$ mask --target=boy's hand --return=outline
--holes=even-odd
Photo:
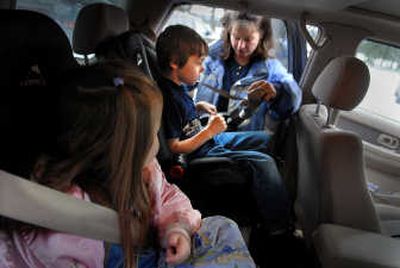
[[[217,112],[217,110],[215,106],[207,102],[203,101],[200,101],[196,103],[196,109],[199,110],[203,111],[212,115],[215,115]]]
[[[260,95],[261,95],[263,100],[266,101],[268,101],[276,97],[276,90],[274,86],[271,83],[261,80],[252,83],[247,90],[248,90],[248,94],[250,94],[253,92],[257,90],[259,90],[261,91]]]
[[[172,232],[168,235],[167,239],[166,252],[166,262],[170,265],[175,265],[179,264],[183,262],[190,256],[191,250],[191,241],[188,240],[188,237],[181,233],[177,232]]]
[[[206,128],[209,132],[212,137],[226,130],[227,129],[227,125],[225,120],[223,116],[219,114],[215,114],[217,115],[211,115],[210,117],[207,125]]]

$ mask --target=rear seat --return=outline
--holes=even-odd
[[[38,153],[48,145],[52,124],[52,106],[55,105],[54,98],[56,93],[53,86],[57,83],[58,78],[65,70],[78,66],[72,54],[68,39],[60,27],[48,17],[31,11],[17,10],[0,10],[0,32],[2,39],[0,46],[0,71],[1,75],[0,86],[0,124],[2,128],[0,139],[1,154],[0,159],[0,168],[22,176],[28,176],[32,165]]]
[[[18,85],[26,79],[28,73],[32,66],[37,65],[45,81],[50,84],[55,82],[58,74],[76,65],[69,42],[63,31],[56,23],[46,16],[35,12],[23,10],[0,10],[0,32],[2,36],[2,40],[0,44],[0,54],[1,58],[0,65],[1,78],[0,82],[2,86],[9,86]]]
[[[379,268],[400,267],[400,255],[398,254],[400,250],[400,241],[396,239],[379,234],[362,230],[334,224],[321,224],[318,228],[314,235],[314,242],[320,263],[322,268]]]
[[[105,40],[110,37],[118,35],[129,30],[129,20],[125,11],[117,6],[101,3],[96,3],[83,7],[80,11],[76,20],[73,35],[73,50],[77,53],[85,56],[85,64],[89,64],[89,59],[87,55],[94,54],[97,46],[100,42]]]

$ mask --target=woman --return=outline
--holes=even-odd
[[[273,47],[273,41],[271,23],[269,19],[244,13],[234,13],[226,15],[222,21],[224,28],[222,39],[210,47],[208,56],[205,62],[205,68],[204,75],[197,89],[195,97],[195,102],[204,101],[215,105],[218,111],[230,113],[241,108],[242,100],[228,99],[211,90],[209,86],[222,89],[234,96],[247,97],[248,93],[255,91],[261,92],[262,102],[251,118],[250,123],[244,127],[244,130],[264,130],[265,115],[276,121],[285,119],[298,110],[301,102],[301,90],[292,76],[279,61],[270,55]]]

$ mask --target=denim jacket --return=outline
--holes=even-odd
[[[298,110],[301,104],[302,92],[294,78],[277,59],[258,60],[252,64],[247,74],[247,76],[235,82],[229,92],[233,96],[247,97],[246,87],[252,83],[259,80],[264,80],[274,84],[277,91],[277,97],[267,103],[269,110],[266,112],[275,120],[283,120]],[[222,88],[223,84],[224,71],[224,63],[220,56],[222,49],[222,39],[210,47],[209,54],[204,63],[204,72],[201,78],[201,82],[217,88]],[[201,101],[205,101],[216,105],[219,97],[219,94],[200,84],[195,92],[195,102]],[[228,113],[240,106],[240,100],[229,99]]]

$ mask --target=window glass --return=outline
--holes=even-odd
[[[400,124],[400,48],[368,40],[364,40],[357,49],[356,57],[364,61],[368,65],[371,77],[369,89],[364,99],[357,109],[376,114],[386,119]]]
[[[164,26],[164,28],[170,25],[179,24],[185,25],[193,29],[197,32],[210,44],[220,39],[223,28],[220,21],[225,13],[231,11],[226,9],[209,7],[198,5],[180,5],[173,10]],[[287,30],[284,21],[277,19],[272,19],[272,25],[275,42],[275,55],[287,69],[288,63],[288,45]]]
[[[306,28],[308,32],[314,41],[316,44],[317,42],[321,32],[319,27],[317,26],[308,24],[307,26],[306,24]],[[310,46],[308,42],[307,43],[307,56],[308,58],[313,50],[311,46]]]
[[[115,5],[119,6],[123,8],[126,0],[80,0],[76,1],[66,0],[17,0],[17,9],[24,9],[36,11],[45,14],[50,17],[58,23],[65,32],[71,42],[72,40],[72,35],[75,23],[76,18],[81,8],[89,4],[96,3],[106,3]]]

